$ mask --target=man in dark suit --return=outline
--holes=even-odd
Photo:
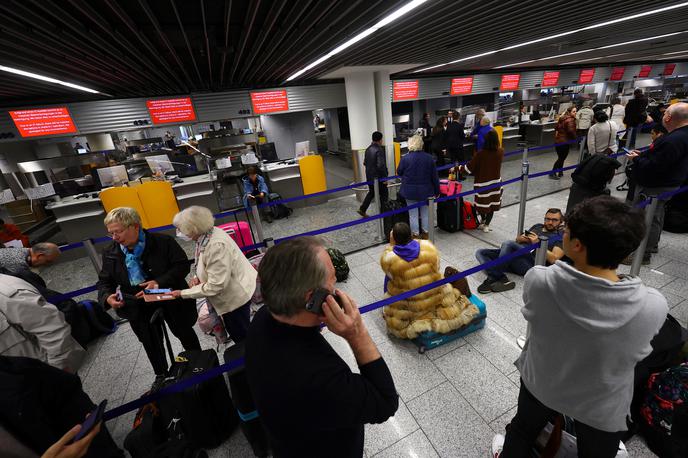
[[[460,117],[455,111],[451,110],[447,114],[446,139],[447,150],[452,162],[456,163],[465,161],[464,155],[463,144],[465,139],[464,130],[464,124],[460,122]]]

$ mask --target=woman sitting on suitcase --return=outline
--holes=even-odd
[[[250,166],[247,171],[247,175],[242,180],[244,193],[243,200],[244,207],[249,211],[252,204],[259,205],[269,201],[269,191],[264,178],[258,174],[258,169],[254,166]],[[261,208],[260,210],[264,215],[264,217],[268,223],[272,222],[271,208]]]
[[[178,238],[194,240],[195,244],[194,266],[192,272],[189,288],[171,292],[176,297],[191,299],[206,298],[208,302],[222,318],[226,329],[235,343],[243,341],[246,337],[249,324],[251,298],[255,292],[257,272],[231,237],[224,231],[214,226],[214,219],[210,209],[198,206],[191,206],[176,214],[172,223],[177,229]]]
[[[457,289],[453,288],[450,283],[439,287],[384,307],[383,315],[390,333],[402,339],[413,339],[423,332],[432,331],[445,334],[469,323],[480,311]],[[390,235],[390,244],[382,254],[380,263],[385,275],[385,297],[394,296],[439,280],[443,278],[439,270],[439,253],[432,243],[426,240],[413,240],[410,228],[406,223],[395,223]]]

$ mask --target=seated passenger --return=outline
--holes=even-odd
[[[567,227],[564,232],[563,245],[566,256],[572,260],[573,266],[561,261],[550,267],[536,266],[525,275],[522,313],[530,326],[530,335],[516,364],[521,376],[517,410],[504,439],[500,434],[494,438],[492,456],[501,458],[530,456],[536,439],[548,421],[558,412],[575,420],[578,455],[584,457],[616,457],[621,436],[627,428],[626,420],[632,401],[635,365],[652,351],[651,341],[665,322],[668,310],[666,299],[657,290],[644,286],[640,278],[616,274],[618,265],[626,256],[638,247],[645,233],[643,212],[608,196],[598,196],[582,202],[567,217]]]
[[[541,234],[549,237],[562,235],[563,216],[561,210],[556,208],[551,208],[545,213],[544,224],[536,224],[522,234],[517,236],[515,240],[509,240],[502,243],[500,249],[480,249],[476,251],[475,256],[479,263],[483,264],[522,249],[525,245],[537,243]],[[533,252],[518,257],[507,262],[486,270],[487,278],[477,289],[482,294],[507,291],[515,288],[515,283],[507,278],[506,271],[522,276],[535,265],[535,253],[533,249]],[[556,240],[548,240],[547,264],[552,264],[564,256],[561,239]]]
[[[246,209],[250,211],[250,206],[254,204],[259,205],[266,202],[269,202],[269,191],[264,178],[258,174],[258,167],[252,166],[247,169],[247,176],[242,179],[243,189],[244,190],[243,203]],[[259,209],[264,216],[268,223],[272,223],[272,214],[270,208]]]
[[[13,224],[7,223],[2,219],[0,217],[0,244],[4,244],[11,241],[16,240],[20,241],[24,247],[29,247],[29,238],[24,234],[21,231],[17,226]]]
[[[447,333],[468,324],[479,312],[475,305],[449,283],[439,287],[384,307],[383,313],[389,332],[400,338],[411,339],[426,331],[433,331],[439,333]],[[442,279],[443,277],[439,270],[440,264],[438,251],[429,240],[413,240],[410,228],[406,223],[401,222],[394,225],[390,235],[390,244],[382,254],[380,263],[385,275],[385,297],[397,295]]]
[[[44,243],[38,243],[29,248],[18,248],[10,247],[0,249],[0,266],[10,271],[17,272],[51,264],[56,261],[60,254],[59,247],[53,243],[46,242]]]
[[[335,289],[335,269],[327,252],[317,238],[301,237],[285,241],[268,250],[258,268],[265,305],[256,314],[250,326],[246,346],[246,369],[249,385],[276,457],[363,457],[364,425],[368,423],[382,423],[395,413],[398,407],[398,397],[391,374],[368,332],[356,305],[348,295]],[[354,373],[323,336],[320,329],[322,323],[326,324],[329,331],[343,338],[353,351],[360,373]],[[306,305],[317,291],[320,298],[326,293],[336,294],[339,302],[331,295],[315,306],[323,310],[318,314],[307,310]]]
[[[77,372],[85,356],[85,350],[72,338],[70,326],[66,322],[63,314],[53,305],[47,302],[35,288],[25,281],[13,276],[0,274],[0,356],[22,356],[39,360],[69,372]]]

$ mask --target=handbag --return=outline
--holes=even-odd
[[[214,336],[216,341],[217,345],[225,344],[229,341],[229,337],[226,331],[223,320],[219,316],[214,308],[205,297],[197,300],[198,323],[199,327],[203,333]]]
[[[602,154],[609,155],[614,154],[614,150],[609,146],[611,143],[612,131],[611,124],[608,120],[607,122],[609,126],[609,136],[607,144],[608,145],[602,152]]]

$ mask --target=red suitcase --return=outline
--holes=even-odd
[[[231,222],[217,226],[231,236],[240,248],[247,246],[253,245],[254,243],[250,227],[247,221],[241,221],[237,222]]]

